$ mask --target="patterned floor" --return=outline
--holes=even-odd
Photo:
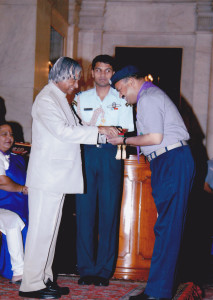
[[[96,287],[92,285],[90,286],[79,286],[77,282],[79,278],[76,276],[59,276],[58,280],[58,284],[62,286],[70,286],[70,294],[66,296],[62,296],[61,299],[69,299],[88,300],[86,299],[94,300],[98,299],[107,300],[111,299],[114,300],[128,300],[131,295],[136,295],[140,293],[146,286],[146,282],[138,282],[122,280],[111,280],[109,287]],[[213,284],[207,284],[204,286],[203,295],[199,288],[191,283],[190,283],[180,285],[176,294],[173,300],[198,300],[202,299],[207,300],[213,300]],[[12,300],[13,299],[29,299],[27,298],[23,298],[18,296],[18,292],[19,286],[14,284],[10,284],[8,280],[4,278],[0,277],[0,299],[6,300],[8,299]]]
[[[116,300],[120,299],[125,300],[129,299],[130,295],[138,294],[145,286],[146,283],[128,281],[116,280],[111,280],[109,287],[95,287],[94,285],[88,286],[79,286],[77,282],[79,278],[75,276],[60,276],[57,281],[59,285],[64,286],[68,286],[70,289],[70,294],[66,296],[62,296],[61,299],[72,299],[85,300],[89,299],[92,300],[99,299],[106,300],[111,299]],[[7,279],[0,277],[0,299],[6,300],[9,299],[26,299],[18,296],[18,292],[19,286],[14,284],[10,284]]]

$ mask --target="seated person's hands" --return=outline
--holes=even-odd
[[[28,193],[28,187],[27,186],[23,186],[22,189],[22,193],[25,195],[29,194]]]

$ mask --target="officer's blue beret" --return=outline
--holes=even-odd
[[[120,80],[125,78],[133,76],[140,73],[139,67],[138,69],[136,66],[132,65],[128,65],[121,69],[116,72],[112,77],[110,81],[111,86],[114,88],[115,88],[115,84]]]

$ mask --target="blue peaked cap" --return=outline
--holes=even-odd
[[[110,84],[113,88],[115,88],[115,84],[122,79],[133,76],[134,75],[139,74],[140,72],[139,68],[133,65],[129,65],[119,70],[111,77]]]

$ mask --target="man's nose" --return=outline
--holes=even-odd
[[[101,77],[105,77],[107,73],[103,71],[100,73]]]

